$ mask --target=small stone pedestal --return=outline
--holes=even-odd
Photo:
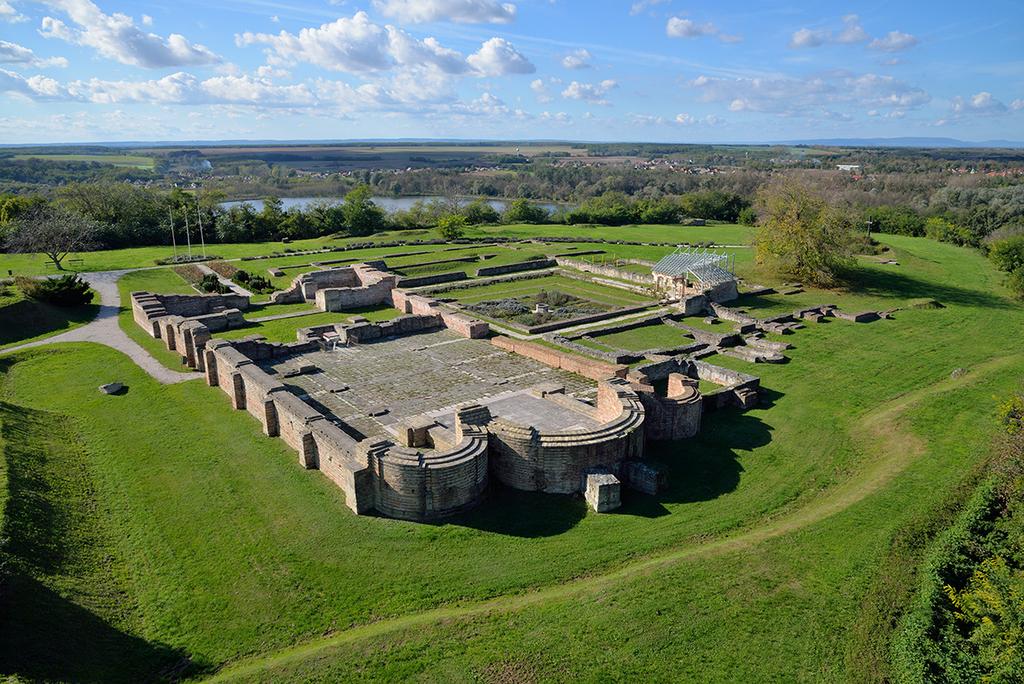
[[[620,495],[620,482],[616,476],[610,473],[593,473],[586,475],[585,498],[589,506],[598,513],[607,512],[619,508],[621,504]]]

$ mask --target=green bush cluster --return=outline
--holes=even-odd
[[[257,294],[264,294],[274,292],[275,288],[269,279],[263,276],[252,274],[244,270],[238,270],[231,279],[234,282]]]
[[[24,277],[16,277],[16,284],[26,297],[64,307],[80,306],[91,302],[94,294],[90,289],[88,283],[83,280],[76,274],[69,274],[63,276],[38,280]]]
[[[926,559],[914,604],[904,617],[893,645],[893,663],[897,682],[984,682],[1005,683],[1024,681],[1024,433],[1020,429],[1024,406],[1024,396],[1016,394],[1000,406],[999,419],[1005,433],[998,441],[988,481],[979,489],[951,528],[940,536]]]
[[[990,243],[988,249],[989,257],[999,269],[1008,273],[1007,285],[1017,297],[1024,299],[1024,230]]]

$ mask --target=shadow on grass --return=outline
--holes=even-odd
[[[4,346],[44,335],[58,333],[70,329],[73,325],[90,321],[98,315],[100,304],[90,304],[73,307],[60,307],[28,299],[20,299],[0,308],[0,320],[3,324],[0,328],[0,346]]]
[[[656,495],[647,495],[625,489],[622,508],[616,513],[649,517],[659,517],[670,513],[664,504],[686,504],[712,500],[735,490],[739,483],[743,468],[739,461],[739,452],[750,451],[768,444],[771,440],[771,426],[752,413],[742,413],[733,407],[705,414],[701,433],[693,439],[650,443],[646,452],[646,460],[660,468],[667,475],[667,488]],[[768,408],[781,394],[768,391],[762,399],[761,408]]]
[[[831,296],[858,295],[890,299],[893,305],[900,305],[911,299],[934,299],[945,305],[956,305],[994,309],[1011,309],[1015,306],[1010,300],[991,293],[959,286],[953,283],[921,279],[898,271],[859,267],[847,272],[843,289],[822,293],[821,304],[842,302],[828,301]],[[790,301],[792,309],[800,308],[801,304],[788,296],[776,293],[771,295],[743,295],[729,303],[729,307],[749,310],[753,316],[763,310],[784,310]]]
[[[527,538],[552,536],[566,532],[586,516],[587,506],[581,495],[549,494],[516,490],[501,484],[492,476],[483,502],[470,511],[444,520],[438,524],[452,524],[495,533]]]
[[[118,562],[104,528],[102,511],[83,463],[76,433],[63,416],[0,402],[0,427],[8,489],[0,532],[0,674],[32,681],[131,682],[178,678],[200,671],[183,652],[132,635],[96,613],[92,606],[102,606],[120,616],[132,614],[132,599],[126,593],[113,566]]]

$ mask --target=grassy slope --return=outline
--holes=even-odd
[[[589,515],[576,499],[497,492],[480,509],[446,525],[428,526],[352,516],[326,478],[296,468],[293,454],[275,440],[263,439],[250,417],[230,410],[225,397],[196,383],[159,388],[115,352],[87,346],[27,355],[5,378],[5,398],[35,409],[75,415],[102,500],[111,500],[113,524],[125,532],[117,542],[145,617],[140,633],[211,663],[261,653],[374,618],[396,616],[461,599],[474,600],[560,582],[667,549],[712,548],[701,540],[794,515],[860,478],[880,457],[863,435],[862,422],[875,409],[948,376],[949,370],[1005,353],[1024,322],[1021,311],[998,294],[998,277],[978,255],[921,240],[892,240],[903,250],[898,279],[879,271],[873,300],[892,302],[938,289],[947,309],[902,312],[896,321],[857,326],[838,321],[808,328],[794,337],[793,364],[759,367],[772,404],[744,414],[714,413],[697,440],[663,448],[654,455],[668,463],[673,487],[658,499],[631,495],[620,515]],[[335,677],[362,663],[370,675],[428,672],[435,676],[527,670],[555,677],[576,670],[593,679],[620,663],[624,668],[664,668],[663,677],[703,667],[718,673],[761,670],[789,679],[840,674],[845,650],[843,638],[893,530],[909,516],[928,509],[935,491],[955,483],[984,440],[988,398],[1023,369],[1019,363],[996,374],[969,376],[963,391],[929,397],[897,426],[918,431],[933,457],[916,458],[892,485],[841,514],[749,551],[738,549],[618,582],[586,600],[555,595],[532,609],[478,618],[468,630],[458,621],[376,641],[299,664],[302,674]],[[121,411],[109,411],[95,392],[94,368],[113,368],[131,387]],[[50,392],[46,377],[62,377],[67,388]],[[123,421],[123,415],[152,416],[151,421]],[[268,678],[299,672],[271,669]]]
[[[93,303],[75,307],[61,307],[28,299],[14,286],[0,286],[0,320],[3,324],[0,328],[0,349],[48,337],[71,330],[88,322],[95,317],[99,309],[98,296],[94,293]]]

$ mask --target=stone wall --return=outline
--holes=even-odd
[[[235,294],[181,295],[155,294],[143,291],[138,291],[130,293],[130,301],[135,322],[153,338],[162,338],[166,325],[157,322],[170,316],[182,318],[196,318],[213,331],[239,327],[245,324],[241,312],[249,307],[249,297]]]
[[[659,396],[651,385],[637,384],[633,385],[639,396],[646,412],[645,431],[648,440],[678,440],[692,437],[699,433],[701,423],[703,402],[701,394],[697,388],[697,381],[679,373],[669,374],[666,396]]]
[[[540,431],[534,427],[517,424],[499,417],[491,421],[487,428],[490,435],[492,474],[503,483],[517,489],[555,493],[580,492],[585,473],[598,468],[616,472],[624,460],[642,458],[644,443],[643,435],[644,411],[639,398],[621,378],[600,382],[595,418],[603,422],[593,429],[558,432]]]
[[[544,269],[553,267],[557,265],[556,260],[552,259],[536,259],[522,262],[490,267],[479,268],[476,273],[477,277],[488,276],[494,276],[532,270]]]
[[[465,280],[469,276],[463,271],[456,271],[424,276],[398,276],[397,285],[404,288],[409,288],[426,286]]]
[[[610,364],[557,350],[538,344],[502,336],[498,336],[491,339],[491,343],[498,348],[533,359],[551,367],[565,370],[595,380],[603,380],[615,377],[624,378],[628,370],[627,366]]]
[[[559,266],[571,268],[580,271],[627,281],[653,288],[656,284],[653,274],[636,273],[605,264],[596,264],[578,259],[563,257],[556,257],[556,261]]]
[[[487,323],[471,317],[456,310],[428,296],[410,293],[401,289],[393,289],[389,294],[391,306],[399,310],[411,314],[430,316],[439,316],[444,327],[464,337],[475,339],[486,337],[491,332]]]

